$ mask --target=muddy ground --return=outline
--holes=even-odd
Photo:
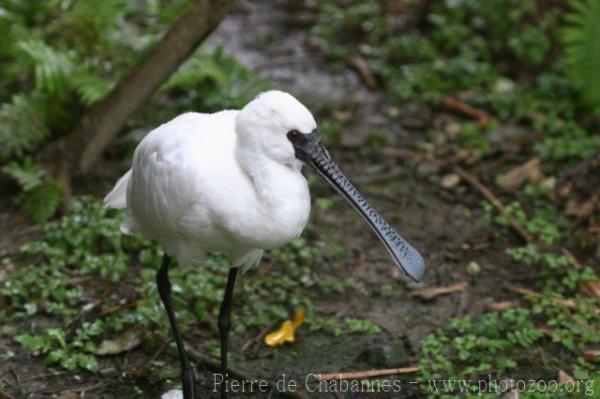
[[[436,120],[448,117],[421,104],[406,104],[392,113],[381,92],[367,90],[353,71],[334,72],[314,52],[305,27],[289,24],[289,15],[267,2],[243,3],[223,23],[206,44],[210,47],[220,45],[251,69],[272,82],[273,86],[297,95],[317,115],[335,110],[345,117],[340,142],[333,146],[332,155],[389,222],[421,251],[427,261],[428,269],[422,286],[444,286],[464,281],[471,282],[465,292],[441,296],[430,302],[418,301],[410,295],[415,285],[403,278],[391,263],[384,249],[359,217],[323,184],[313,184],[313,193],[335,199],[334,207],[322,216],[313,211],[311,222],[323,241],[349,248],[354,255],[342,264],[314,264],[314,269],[320,273],[346,277],[353,276],[375,290],[386,282],[394,285],[390,296],[366,296],[358,293],[314,298],[315,308],[324,314],[350,315],[371,320],[383,329],[382,335],[348,335],[337,337],[300,331],[294,344],[273,350],[263,347],[255,360],[242,356],[240,348],[256,335],[256,331],[232,335],[231,367],[246,374],[276,381],[284,375],[298,378],[300,386],[308,373],[362,370],[413,365],[419,361],[419,341],[430,332],[445,324],[448,318],[460,314],[477,314],[487,305],[508,295],[502,288],[502,281],[513,274],[510,263],[494,245],[481,245],[479,250],[467,249],[466,244],[487,240],[476,224],[479,197],[465,189],[451,193],[439,186],[439,173],[433,173],[428,166],[384,155],[382,149],[365,146],[369,133],[376,129],[385,133],[388,147],[414,149],[427,140],[426,133]],[[63,373],[54,376],[45,368],[41,359],[29,356],[14,343],[2,342],[4,346],[11,346],[17,355],[4,370],[4,379],[12,385],[8,391],[14,398],[43,398],[77,387],[88,398],[155,398],[167,389],[169,384],[141,377],[134,380],[122,376],[115,371],[128,364],[144,364],[156,351],[157,347],[141,347],[131,353],[110,359],[103,365],[103,374]],[[12,247],[29,234],[27,224],[8,199],[3,199],[1,220],[13,232],[1,241],[3,248]],[[415,377],[409,374],[403,378],[403,393],[379,397],[419,397],[416,385],[408,383]],[[173,371],[172,384],[177,380],[177,359],[173,353],[163,353],[157,358]],[[197,365],[203,397],[209,397],[209,370],[203,365]],[[464,272],[469,261],[478,261],[483,272],[473,281]],[[324,394],[309,396],[327,398],[340,397],[351,399],[366,394]],[[365,355],[364,351],[392,353],[389,358]],[[279,397],[278,394],[249,394],[243,397]],[[190,342],[202,349],[199,338],[190,337]],[[143,392],[136,392],[133,385],[141,388]],[[108,179],[102,186],[110,186]]]

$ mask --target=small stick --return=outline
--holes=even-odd
[[[371,72],[365,59],[359,56],[352,56],[345,59],[346,63],[357,72],[365,85],[369,90],[375,90],[378,86],[377,81]]]
[[[140,374],[157,358],[161,355],[161,354],[167,347],[172,341],[172,337],[171,339],[165,341],[161,343],[160,347],[158,349],[144,364],[139,367],[133,369],[131,373],[135,375],[139,375]]]
[[[509,309],[515,308],[519,306],[519,302],[516,300],[506,300],[504,301],[497,302],[490,305],[489,304],[489,308],[494,311],[503,311]]]
[[[443,101],[442,105],[449,110],[463,114],[471,118],[476,120],[481,125],[485,125],[489,122],[491,118],[488,113],[482,110],[476,108],[456,98],[450,97],[446,97]]]
[[[419,288],[412,291],[411,295],[420,297],[427,300],[432,299],[438,296],[456,292],[461,292],[466,290],[468,283],[466,282],[461,282],[449,286],[439,287],[431,287]]]
[[[133,301],[125,304],[120,305],[116,305],[109,308],[103,310],[98,313],[98,316],[103,317],[109,316],[110,315],[127,309],[136,307],[139,303],[137,301]]]
[[[252,346],[260,344],[260,341],[273,329],[277,326],[277,322],[275,322],[265,328],[255,337],[247,341],[243,346],[240,353],[245,354]],[[256,356],[256,353],[252,354]]]
[[[507,290],[526,296],[534,298],[540,298],[545,296],[539,293],[525,288],[508,286]],[[552,302],[563,307],[572,309],[577,307],[577,303],[572,300],[565,299],[555,296],[551,297]]]
[[[498,211],[502,212],[506,209],[504,205],[496,195],[479,181],[475,176],[461,168],[457,166],[456,171],[457,174],[485,197]],[[534,241],[532,236],[510,215],[506,215],[507,219],[512,227],[519,235],[523,240],[529,243],[533,243]]]
[[[361,379],[381,376],[385,376],[401,374],[406,374],[415,373],[420,370],[420,366],[407,366],[409,367],[400,368],[386,369],[351,372],[330,373],[318,374],[317,376],[321,381],[326,380],[336,380],[357,379]]]

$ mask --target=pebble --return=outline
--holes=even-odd
[[[479,264],[477,262],[473,261],[472,261],[468,263],[466,270],[468,275],[472,276],[476,276],[477,275],[481,272],[481,268]]]
[[[441,182],[441,186],[444,188],[449,189],[455,187],[460,181],[460,177],[456,174],[447,174],[442,177]]]
[[[449,122],[445,127],[445,131],[447,135],[450,139],[453,139],[457,137],[460,132],[461,128],[460,124],[456,122]]]

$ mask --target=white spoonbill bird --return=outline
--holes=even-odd
[[[280,247],[301,234],[307,223],[310,210],[310,199],[307,181],[301,173],[302,164],[308,164],[340,193],[365,219],[383,243],[396,264],[413,280],[421,280],[425,268],[422,256],[409,244],[374,210],[334,163],[319,138],[316,122],[308,109],[291,95],[281,91],[269,91],[259,95],[240,110],[226,110],[211,114],[185,113],[153,130],[139,144],[135,151],[131,168],[116,184],[104,201],[108,207],[126,208],[126,215],[121,227],[122,232],[128,234],[138,232],[159,242],[165,253],[157,278],[158,291],[167,313],[180,357],[184,399],[195,399],[195,377],[178,330],[171,302],[171,287],[168,274],[172,256],[181,264],[198,264],[204,251],[215,251],[227,254],[232,261],[217,323],[220,332],[222,377],[221,398],[226,397],[228,336],[231,325],[230,316],[231,301],[237,270],[257,265],[264,250]]]

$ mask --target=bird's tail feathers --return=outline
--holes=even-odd
[[[120,178],[117,182],[113,188],[106,196],[104,200],[105,207],[114,208],[125,208],[127,205],[127,188],[129,179],[131,175],[131,170],[130,170]]]

